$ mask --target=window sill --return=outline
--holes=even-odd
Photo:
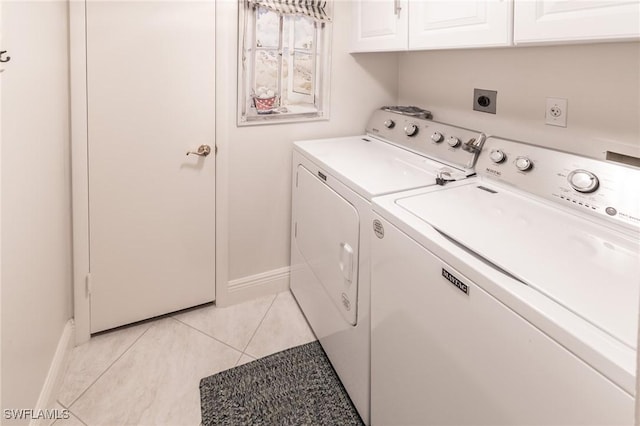
[[[258,114],[253,107],[247,115],[240,115],[238,119],[238,126],[248,126],[291,123],[330,120],[327,112],[319,111],[313,106],[296,105],[290,105],[280,109],[284,109],[288,112],[283,113],[276,110],[274,113],[264,114]]]

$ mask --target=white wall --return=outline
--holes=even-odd
[[[63,1],[35,2],[2,2],[2,47],[12,58],[2,76],[2,115],[1,119],[2,145],[1,186],[2,230],[2,322],[2,408],[34,408],[46,377],[65,324],[71,316],[71,226],[69,159],[68,42],[67,4]]]
[[[229,260],[228,265],[218,265],[218,268],[228,267],[228,277],[232,280],[288,266],[290,261],[290,181],[292,150],[292,142],[296,140],[362,134],[369,116],[374,109],[385,104],[394,104],[397,96],[397,59],[394,53],[354,56],[347,53],[350,27],[350,3],[337,1],[334,6],[331,94],[331,119],[327,121],[243,127],[236,127],[237,77],[237,1],[218,2],[217,16],[217,59],[219,67],[217,96],[222,102],[217,105],[217,143],[220,148],[218,167],[218,177],[228,177],[228,189],[218,190],[217,210],[228,209],[228,228],[218,232],[228,232]]]
[[[557,148],[597,158],[603,158],[603,151],[610,150],[640,158],[640,42],[544,47],[522,47],[494,49],[432,51],[403,53],[399,57],[399,103],[421,105],[433,111],[434,119],[449,122],[505,137]],[[568,98],[568,128],[544,125],[545,97]],[[498,91],[496,115],[472,111],[473,87]]]

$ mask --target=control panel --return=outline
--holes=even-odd
[[[478,175],[514,186],[522,190],[580,211],[599,216],[615,223],[640,230],[640,169],[628,166],[597,160],[534,145],[489,136],[485,142],[476,164],[476,171]]]
[[[372,116],[365,131],[370,135],[434,160],[465,170],[467,175],[474,173],[473,169],[477,156],[485,139],[484,133],[447,124],[420,117],[406,115],[392,111],[382,110],[376,110]]]

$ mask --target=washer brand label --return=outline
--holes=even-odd
[[[476,187],[478,188],[485,191],[494,194],[498,192],[496,191],[481,185]]]
[[[466,294],[468,295],[469,294],[469,290],[468,286],[461,281],[456,277],[445,269],[443,267],[442,270],[442,276],[444,277],[461,291]]]
[[[381,222],[377,219],[376,218],[373,222],[373,229],[376,236],[381,240],[384,236],[384,228]]]
[[[501,172],[500,171],[489,168],[486,168],[486,171],[491,174],[497,176],[501,176]]]

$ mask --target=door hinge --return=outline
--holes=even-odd
[[[91,275],[89,272],[86,276],[85,283],[86,297],[89,297],[92,293],[92,284]]]

